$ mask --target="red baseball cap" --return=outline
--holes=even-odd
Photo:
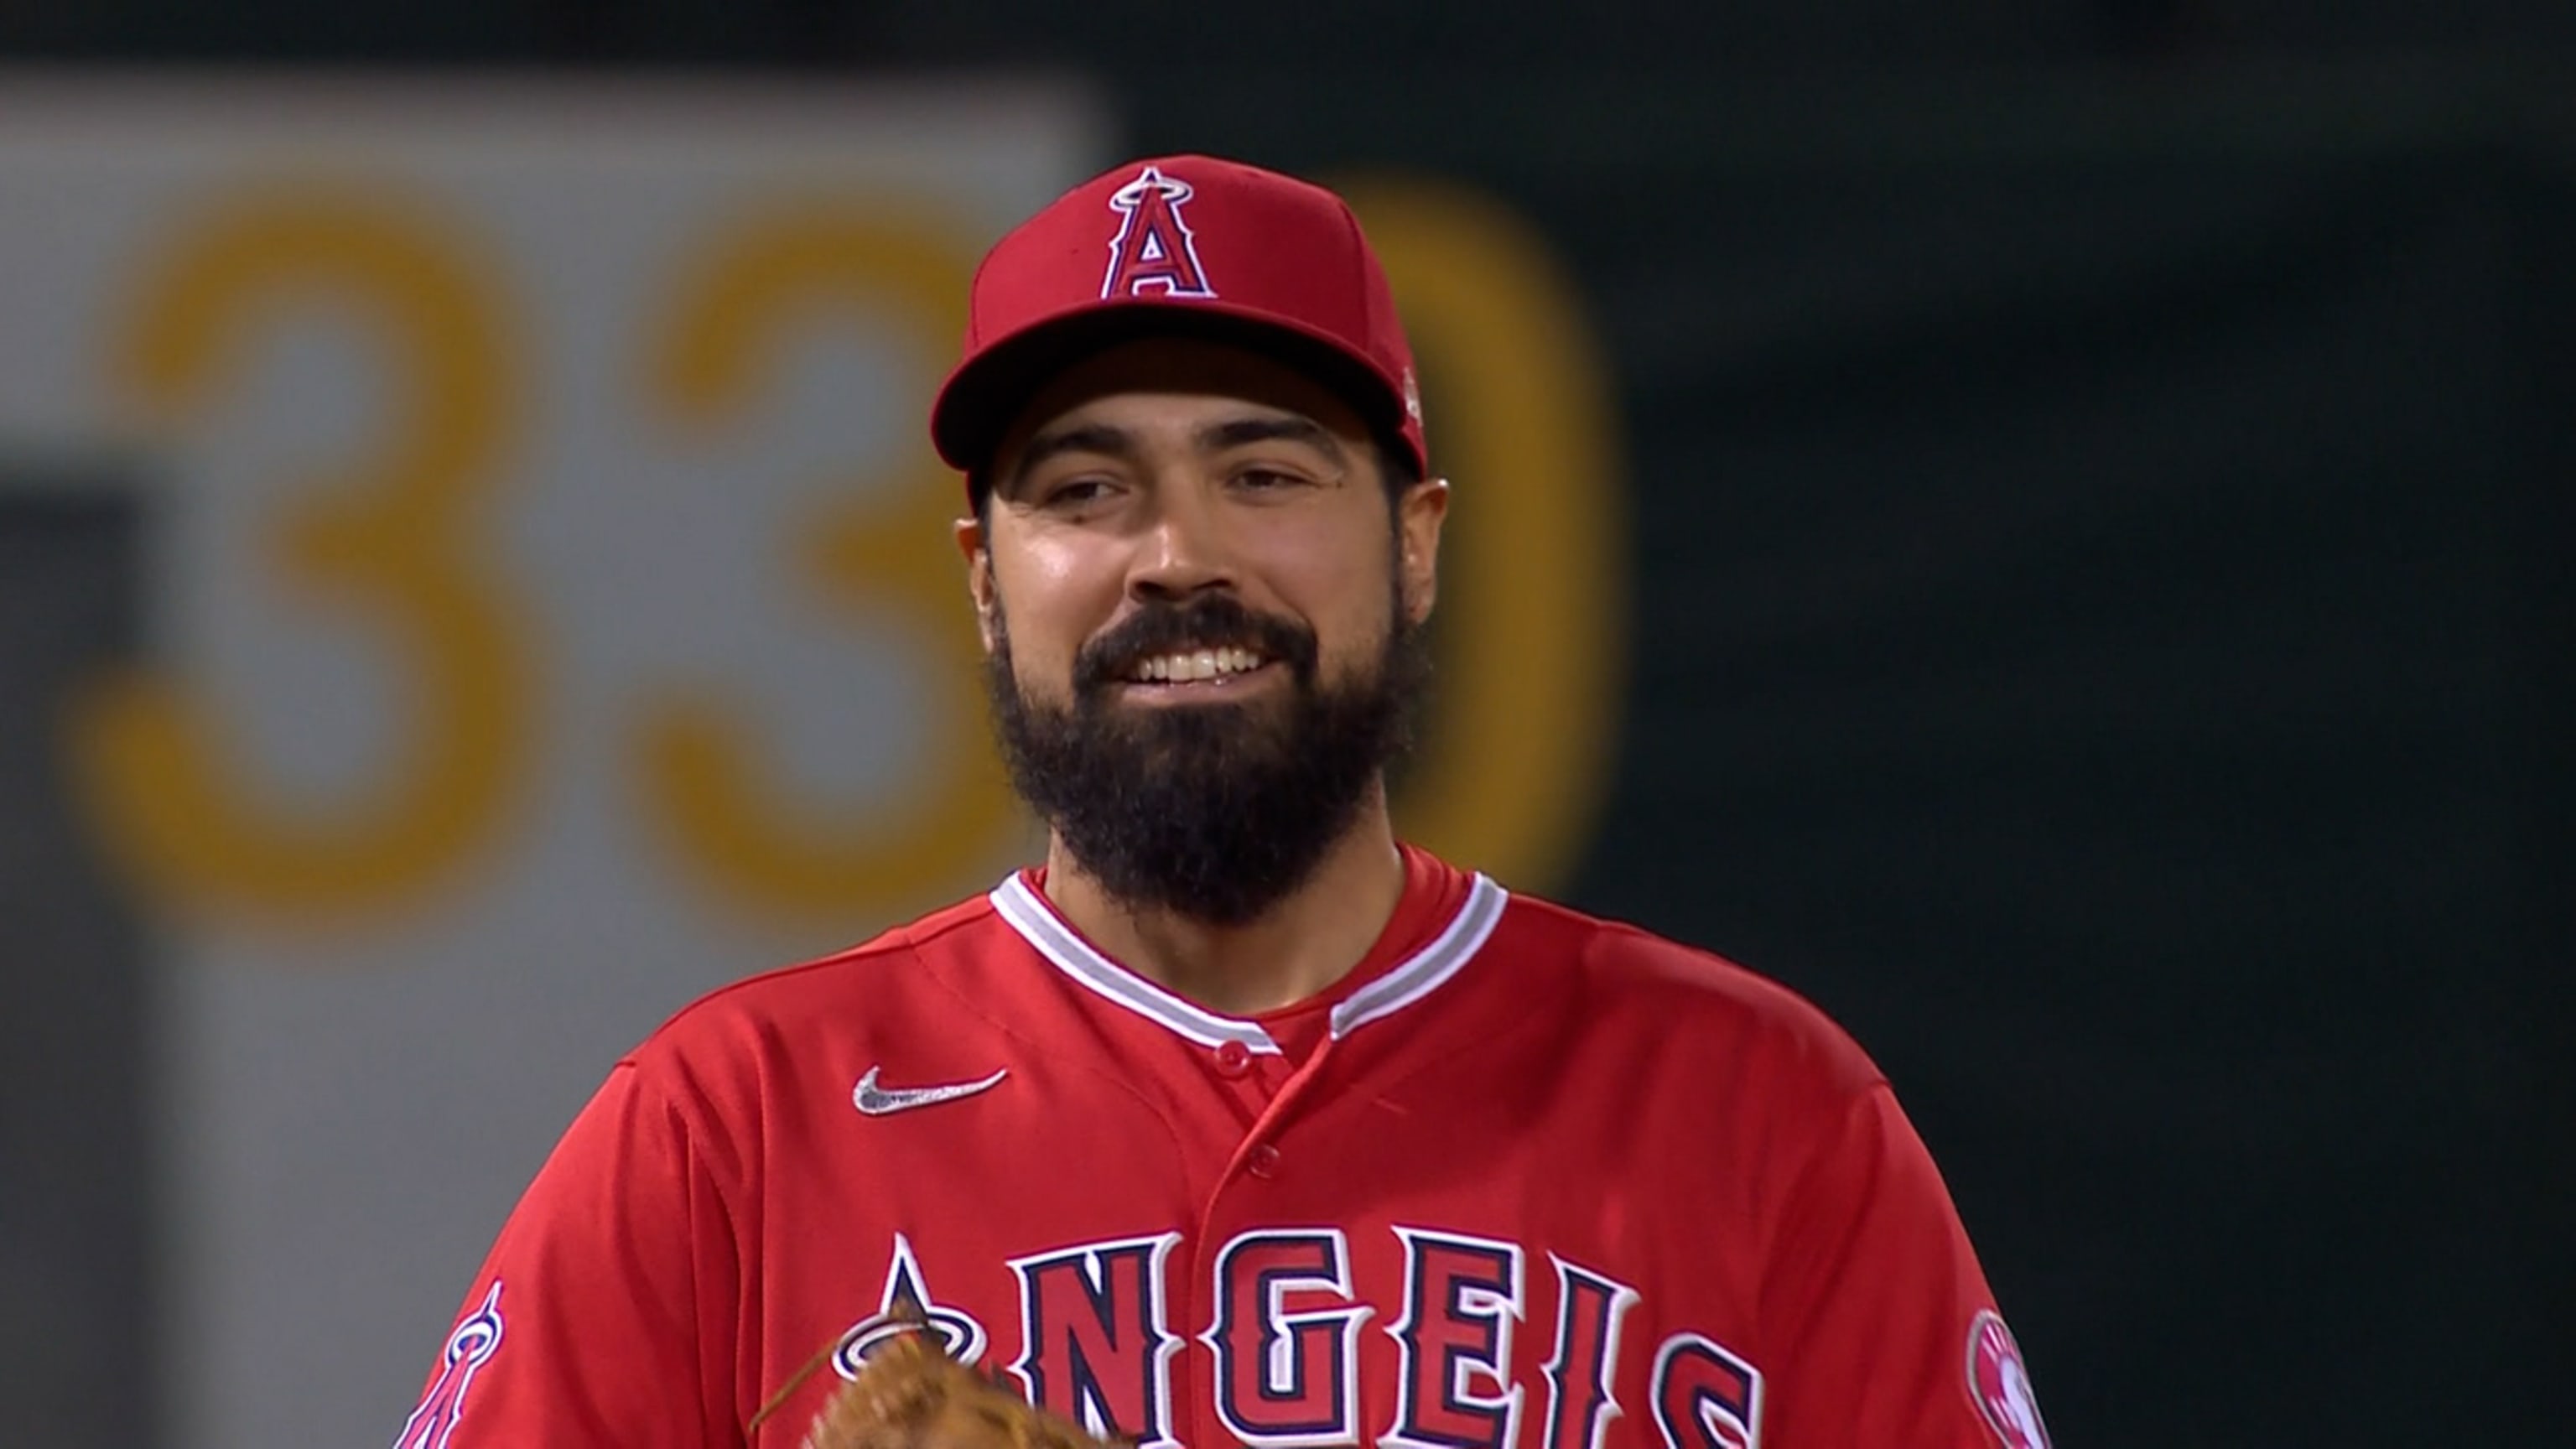
[[[1246,345],[1310,373],[1352,402],[1381,434],[1404,448],[1418,477],[1429,474],[1413,360],[1381,265],[1342,198],[1318,186],[1241,163],[1194,154],[1131,162],[1076,187],[1004,237],[988,254],[974,277],[962,357],[932,405],[931,434],[941,458],[972,477],[982,470],[1018,412],[1048,378],[1101,348],[1141,335],[1202,335]]]

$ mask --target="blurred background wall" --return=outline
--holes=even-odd
[[[1124,154],[1215,149],[1347,184],[1388,255],[1426,363],[1433,450],[1460,486],[1432,746],[1404,782],[1405,828],[1503,877],[1725,952],[1812,995],[1880,1058],[1946,1170],[2065,1445],[2560,1443],[2570,1257],[2571,649],[2576,633],[2576,7],[2538,3],[1607,4],[1571,10],[1346,0],[1261,9],[1006,0],[45,6],[0,15],[0,940],[0,1391],[14,1443],[193,1449],[388,1441],[508,1203],[614,1056],[697,991],[983,887],[1030,847],[984,761],[942,525],[953,496],[918,433],[974,256],[1009,221]]]

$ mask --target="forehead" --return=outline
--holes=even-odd
[[[1091,355],[1056,376],[1034,394],[1005,433],[995,454],[996,474],[1006,477],[1029,442],[1039,434],[1082,423],[1113,422],[1130,429],[1151,430],[1160,425],[1183,431],[1222,413],[1285,413],[1303,417],[1364,450],[1371,435],[1356,411],[1332,390],[1301,371],[1255,351],[1225,343],[1194,338],[1162,337],[1133,340]]]

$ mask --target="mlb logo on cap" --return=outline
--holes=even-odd
[[[1397,448],[1418,477],[1429,474],[1413,360],[1382,267],[1345,202],[1324,188],[1242,163],[1185,154],[1130,163],[1078,186],[1003,238],[986,257],[973,283],[963,355],[934,403],[930,428],[941,458],[972,476],[982,468],[1019,410],[1046,379],[1092,352],[1138,336],[1186,334],[1237,343],[1302,368],[1342,393]]]

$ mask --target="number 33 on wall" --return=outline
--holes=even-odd
[[[383,923],[422,908],[524,824],[546,740],[540,605],[501,570],[487,520],[548,419],[530,415],[529,337],[498,266],[453,217],[369,193],[269,192],[197,216],[144,269],[110,350],[115,396],[140,417],[167,426],[206,424],[287,309],[324,308],[366,337],[389,403],[372,440],[277,511],[268,547],[249,560],[319,612],[363,628],[408,702],[373,775],[326,801],[288,795],[229,744],[227,722],[183,673],[150,667],[95,680],[70,713],[68,763],[87,813],[114,856],[154,901],[287,925]],[[1436,461],[1457,483],[1432,735],[1396,806],[1403,833],[1531,889],[1554,885],[1576,863],[1606,780],[1623,669],[1622,510],[1605,372],[1562,276],[1530,229],[1492,202],[1431,184],[1363,182],[1347,187],[1384,256],[1425,364]],[[572,745],[621,752],[621,776],[656,829],[651,845],[703,895],[749,917],[855,924],[970,890],[1020,829],[986,743],[971,617],[946,537],[959,492],[920,443],[882,480],[852,474],[846,502],[792,531],[810,542],[808,580],[853,619],[913,632],[941,668],[911,701],[923,747],[894,798],[818,807],[765,765],[758,712],[684,679],[663,680],[621,737]],[[674,435],[738,428],[779,377],[786,334],[822,318],[895,331],[907,369],[928,387],[951,361],[976,246],[922,211],[875,203],[794,209],[737,219],[652,297],[646,358],[601,364],[633,378]]]

